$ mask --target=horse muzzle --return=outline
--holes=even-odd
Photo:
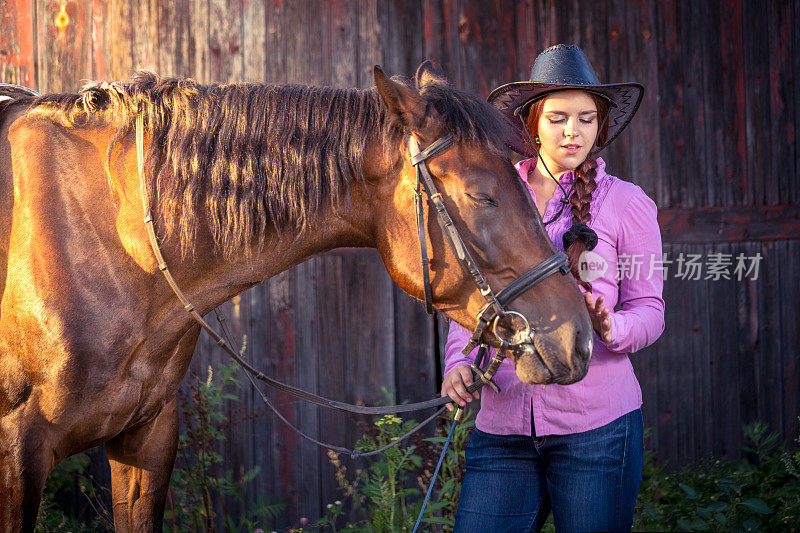
[[[581,380],[587,374],[592,351],[592,340],[589,336],[588,345],[577,341],[565,358],[563,350],[555,349],[549,346],[546,341],[531,334],[527,338],[507,348],[505,355],[515,362],[517,375],[521,381],[531,384],[547,384],[554,383],[564,385],[571,384]]]

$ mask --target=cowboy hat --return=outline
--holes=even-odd
[[[508,143],[509,147],[522,154],[532,157],[536,155],[536,151],[524,133],[524,118],[532,102],[556,91],[575,89],[595,94],[605,99],[609,103],[608,118],[608,134],[604,147],[618,136],[631,120],[639,107],[643,96],[644,88],[641,84],[632,82],[609,84],[601,84],[585,53],[576,45],[557,44],[541,52],[535,60],[531,70],[530,80],[510,83],[501,86],[492,91],[488,98],[489,102],[502,112],[519,131]]]

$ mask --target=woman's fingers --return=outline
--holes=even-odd
[[[460,406],[463,407],[474,398],[480,397],[477,392],[470,394],[466,388],[473,383],[472,374],[469,367],[461,366],[451,371],[445,378],[443,383],[441,395],[443,396],[447,395]],[[452,404],[447,404],[448,410],[452,411],[453,407]]]

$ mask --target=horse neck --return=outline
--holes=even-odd
[[[336,248],[347,247],[375,247],[372,226],[373,205],[365,184],[354,186],[349,199],[335,208],[324,209],[308,227],[301,231],[270,232],[266,237],[263,245],[227,257],[215,251],[209,236],[203,232],[199,236],[196,250],[187,256],[175,247],[164,253],[171,255],[173,259],[166,258],[169,265],[175,264],[175,278],[195,306],[202,311],[210,310],[245,290],[288,269],[314,256]]]

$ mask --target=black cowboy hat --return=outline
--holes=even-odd
[[[585,53],[576,45],[557,44],[541,52],[535,60],[531,70],[530,80],[510,83],[501,86],[492,91],[488,98],[489,102],[510,119],[511,124],[520,131],[507,143],[511,148],[519,153],[532,157],[537,154],[524,132],[523,120],[531,103],[540,98],[556,91],[576,89],[592,93],[604,98],[609,104],[608,127],[608,135],[604,146],[608,145],[629,123],[638,109],[643,96],[644,88],[641,84],[632,82],[612,84],[601,84]]]

